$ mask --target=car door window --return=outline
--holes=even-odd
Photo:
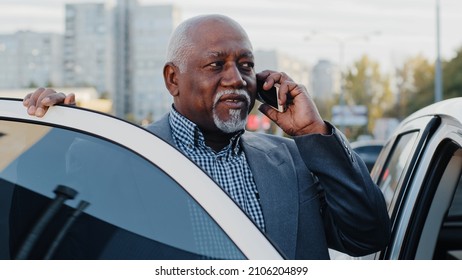
[[[55,196],[55,190],[59,184],[77,191],[76,198],[68,200],[43,231],[33,248],[26,254],[30,258],[41,258],[45,256],[62,259],[240,259],[245,258],[237,247],[196,201],[189,196],[171,177],[141,156],[110,141],[75,131],[42,125],[0,120],[0,221],[0,258],[14,258],[23,247],[34,225],[47,210]],[[90,203],[67,230],[66,226],[81,201]],[[58,240],[60,246],[54,246]],[[64,238],[59,237],[64,231]]]
[[[395,142],[393,151],[390,154],[388,161],[384,167],[383,167],[381,175],[379,179],[378,184],[384,195],[388,208],[392,209],[393,206],[399,192],[398,185],[400,179],[402,175],[403,175],[417,138],[419,134],[418,131],[414,131],[401,135]]]

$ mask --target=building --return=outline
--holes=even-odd
[[[131,77],[132,68],[131,49],[132,44],[131,33],[131,20],[134,16],[134,10],[138,5],[136,0],[118,0],[117,3],[112,12],[112,20],[110,25],[112,28],[111,44],[114,57],[113,73],[114,77],[114,90],[112,97],[114,104],[113,112],[117,117],[124,118],[128,118],[132,113],[134,109],[133,103],[134,95]]]
[[[309,89],[310,87],[309,80],[310,76],[310,72],[309,65],[299,59],[294,58],[287,55],[279,52],[275,50],[257,50],[254,52],[255,60],[256,64],[255,69],[258,73],[264,70],[273,70],[287,73],[292,79],[305,86]]]
[[[110,37],[110,33],[108,29],[108,11],[103,3],[84,3],[80,4],[65,4],[65,29],[63,47],[63,86],[93,86],[101,93],[110,91],[112,82],[111,77],[111,71],[107,71],[110,66],[111,53],[108,49]]]
[[[327,60],[319,60],[313,68],[311,77],[312,77],[311,83],[312,85],[312,93],[315,98],[319,100],[329,100],[333,98],[335,94],[340,94],[340,73],[337,66],[333,64]]]
[[[135,11],[136,17],[131,20],[131,38],[132,42],[130,54],[132,65],[131,74],[132,88],[134,96],[133,105],[133,113],[136,120],[144,120],[151,121],[160,119],[164,114],[170,110],[173,99],[166,88],[163,77],[163,70],[167,49],[168,42],[171,34],[176,26],[180,21],[180,12],[175,6],[169,5],[158,5],[154,6],[139,6]]]
[[[137,122],[157,120],[169,110],[173,99],[165,88],[162,74],[168,41],[173,30],[181,19],[180,11],[174,5],[138,5],[137,0],[119,0],[114,10],[114,27],[115,77],[114,112],[116,116],[129,119]]]
[[[66,4],[66,24],[64,40],[64,86],[93,86],[101,93],[113,100],[113,113],[118,117],[137,122],[148,119],[150,121],[159,118],[169,110],[172,100],[165,88],[162,73],[168,40],[174,28],[180,22],[180,14],[177,8],[171,5],[140,6],[136,0],[118,0],[114,7],[99,3]]]
[[[13,88],[23,88],[33,86],[60,85],[62,81],[61,55],[62,51],[62,36],[58,34],[33,32],[29,31],[19,31],[15,33],[0,35],[0,66],[0,88],[6,89]]]

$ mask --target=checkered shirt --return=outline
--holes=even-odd
[[[195,162],[217,182],[228,194],[253,220],[258,225],[261,230],[265,231],[265,226],[257,189],[254,179],[239,140],[243,132],[239,133],[230,140],[230,144],[218,152],[213,151],[210,147],[206,146],[204,137],[198,126],[183,116],[172,107],[169,120],[174,140],[177,147],[186,155]]]

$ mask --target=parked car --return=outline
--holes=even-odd
[[[280,254],[247,216],[208,175],[176,149],[143,128],[104,114],[75,107],[55,106],[42,118],[28,116],[21,100],[0,98],[0,259],[283,259]]]
[[[375,254],[365,257],[365,259],[462,259],[462,182],[461,178],[462,168],[462,98],[454,98],[431,105],[411,115],[403,120],[392,136],[387,142],[379,156],[373,169],[371,175],[384,194],[392,224],[392,238],[386,249]]]
[[[351,143],[351,148],[362,158],[369,170],[370,171],[371,171],[385,143],[385,141],[379,140],[361,140],[359,141],[355,141]]]

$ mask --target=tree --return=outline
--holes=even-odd
[[[381,74],[379,62],[371,61],[367,55],[363,55],[347,72],[345,79],[345,101],[347,105],[365,105],[368,109],[368,119],[369,119],[367,127],[361,127],[351,128],[351,134],[348,138],[355,138],[360,134],[368,133],[369,135],[373,130],[376,119],[383,117],[385,113],[393,103],[393,95],[391,90],[389,77]]]
[[[460,48],[457,53],[457,54],[453,59],[448,62],[444,64],[443,73],[443,88],[444,98],[458,97],[462,96],[462,48]]]
[[[397,110],[390,111],[389,114],[400,119],[404,118],[415,111],[433,102],[434,96],[434,64],[429,62],[426,58],[421,55],[408,58],[404,63],[402,67],[396,69],[395,76],[397,92],[397,105],[396,103]]]

